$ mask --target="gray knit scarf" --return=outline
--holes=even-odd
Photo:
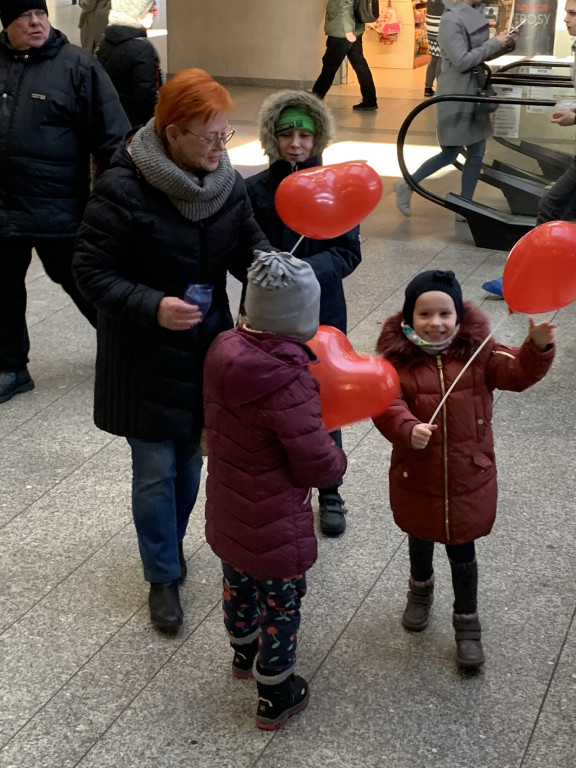
[[[217,169],[200,178],[191,172],[180,169],[168,156],[162,142],[154,127],[154,119],[152,119],[134,134],[130,147],[131,156],[136,166],[143,175],[147,182],[164,193],[183,216],[194,222],[202,220],[216,213],[223,205],[230,194],[235,180],[235,173],[231,165],[226,151],[222,152]]]

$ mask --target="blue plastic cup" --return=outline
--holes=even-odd
[[[198,306],[199,309],[204,319],[212,303],[212,298],[213,286],[209,284],[198,284],[190,283],[188,286],[184,295],[184,301],[190,304]]]

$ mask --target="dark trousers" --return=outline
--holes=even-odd
[[[80,293],[73,278],[71,268],[74,249],[75,238],[37,238],[17,237],[15,238],[0,238],[0,371],[19,371],[27,365],[30,346],[26,323],[26,313],[27,297],[25,279],[32,255],[34,247],[49,278],[61,286],[69,295],[82,313],[95,328],[97,311]]]
[[[564,220],[570,221],[576,219],[576,157],[567,169],[554,185],[541,199],[538,207],[537,224],[541,224],[549,221]]]
[[[257,579],[222,562],[223,578],[223,606],[225,626],[231,640],[252,640],[259,637],[258,666],[266,676],[282,675],[294,666],[296,654],[297,638],[301,617],[300,610],[302,597],[306,594],[306,582],[305,575],[276,580]]]
[[[312,92],[320,98],[324,98],[331,86],[337,72],[343,61],[347,57],[358,78],[363,103],[373,106],[377,104],[376,90],[371,72],[363,53],[362,35],[359,35],[353,43],[344,38],[328,36],[324,55],[322,60],[323,64],[321,73],[313,87]]]
[[[458,545],[445,545],[451,568],[454,597],[454,613],[459,614],[474,614],[477,610],[477,599],[478,573],[474,541]],[[409,535],[409,551],[411,575],[415,581],[424,582],[431,578],[433,571],[434,542],[418,539]]]
[[[331,494],[337,494],[339,487],[344,483],[341,477],[336,483],[331,486],[319,489],[318,488],[319,497],[320,502],[324,496]],[[336,430],[332,432],[331,431],[330,435],[338,447],[342,448],[342,434],[341,430]]]
[[[432,55],[428,64],[426,72],[425,81],[425,88],[429,89],[433,88],[434,82],[439,76],[441,72],[441,66],[442,60],[440,56],[436,56]]]

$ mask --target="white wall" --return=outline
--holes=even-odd
[[[170,0],[167,4],[168,52],[168,70],[171,74],[188,67],[201,67],[221,81],[279,85],[295,85],[308,86],[314,82],[320,71],[325,42],[323,27],[325,0],[208,0]]]

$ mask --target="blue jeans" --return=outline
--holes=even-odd
[[[225,626],[231,640],[245,642],[259,638],[258,665],[267,678],[274,677],[277,683],[288,677],[295,663],[298,633],[301,616],[300,610],[302,597],[306,594],[306,575],[274,580],[257,579],[234,568],[222,561],[223,579],[223,606]]]
[[[200,480],[202,461],[199,431],[195,438],[187,440],[148,441],[127,437],[132,453],[133,476],[132,485],[132,508],[144,573],[146,581],[154,583],[169,583],[179,578],[180,572],[178,545],[184,538],[190,515],[196,501]]]
[[[461,191],[461,196],[466,199],[472,200],[480,174],[486,146],[485,140],[466,146],[467,155],[462,174]],[[422,165],[412,176],[413,180],[419,183],[437,171],[455,162],[461,148],[456,146],[441,147],[441,152],[426,161]]]

